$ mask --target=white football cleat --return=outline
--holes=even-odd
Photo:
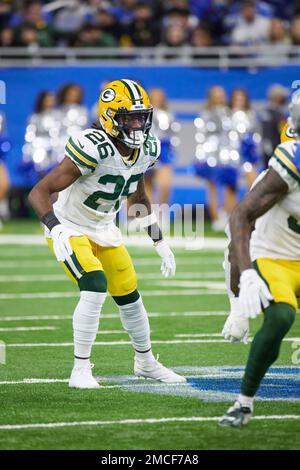
[[[100,388],[100,386],[93,376],[92,373],[93,364],[88,363],[87,365],[79,366],[75,366],[72,371],[71,376],[69,380],[69,387],[75,388],[86,389],[93,389]]]
[[[154,359],[153,361],[140,361],[135,358],[134,367],[134,374],[138,377],[148,378],[157,380],[164,383],[174,384],[177,383],[186,383],[185,377],[179,375],[170,369],[167,368],[161,364],[161,363]]]
[[[241,428],[249,423],[251,419],[253,410],[249,407],[244,406],[237,400],[227,411],[219,420],[219,425],[227,427],[232,427]]]

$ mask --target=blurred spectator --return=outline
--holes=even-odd
[[[300,45],[300,15],[295,17],[292,20],[290,29],[292,44],[295,45]]]
[[[23,23],[29,23],[36,26],[47,24],[48,26],[52,22],[53,18],[51,13],[43,11],[43,7],[42,3],[38,0],[30,0],[23,2],[18,2],[16,6],[22,7],[19,9],[17,8],[10,19],[10,23],[9,23],[12,27],[16,27]]]
[[[197,161],[195,165],[196,175],[207,180],[208,194],[208,209],[212,224],[213,230],[223,230],[227,220],[226,211],[218,208],[217,185],[219,182],[218,170],[220,166],[220,159],[224,154],[224,150],[228,156],[228,131],[231,125],[230,116],[230,111],[227,105],[227,100],[225,90],[220,86],[214,86],[209,89],[206,103],[202,114],[195,120],[196,130],[195,138],[197,143],[196,148],[196,155]],[[236,180],[225,183],[229,193],[235,193]],[[226,202],[232,198],[230,194],[225,198]],[[227,176],[225,170],[221,176],[223,179]],[[230,172],[229,176],[232,176]]]
[[[7,196],[9,191],[10,185],[9,177],[8,172],[6,166],[4,162],[0,156],[0,231],[2,228],[2,220],[7,218],[8,216],[8,211]]]
[[[42,14],[42,7],[40,2],[34,1],[26,4],[24,8],[24,12],[23,16],[21,20],[18,24],[15,31],[18,45],[22,46],[26,46],[35,45],[43,47],[49,47],[54,44],[53,37],[53,31],[52,27],[48,25],[44,18]]]
[[[5,0],[0,2],[0,28],[5,27],[8,25],[13,12],[13,5],[11,1],[9,0]]]
[[[73,45],[76,47],[116,47],[118,43],[114,37],[110,34],[106,33],[99,29],[98,29],[96,25],[92,25],[86,24],[79,32],[77,38]]]
[[[34,50],[39,47],[44,45],[46,46],[51,44],[45,44],[41,41],[39,40],[39,36],[37,30],[32,26],[28,25],[26,26],[24,25],[20,31],[18,37],[18,45],[21,47],[25,47],[32,48],[34,52]]]
[[[87,16],[89,12],[87,5],[76,0],[71,2],[65,6],[56,14],[54,22],[54,27],[60,38],[68,41],[74,35],[79,31],[88,20]]]
[[[231,36],[231,44],[236,45],[259,45],[267,43],[269,37],[270,27],[270,19],[258,14],[256,10],[256,2],[252,0],[244,0],[241,5],[241,9],[237,24],[233,29]]]
[[[64,148],[70,135],[78,131],[87,127],[88,121],[88,110],[82,105],[83,95],[83,91],[79,85],[73,83],[69,83],[62,86],[58,92],[56,100],[54,93],[47,91],[41,92],[37,97],[35,105],[34,112],[29,116],[25,134],[25,144],[23,148],[23,171],[27,171],[30,179],[33,180],[33,172],[41,177],[64,158]]]
[[[23,171],[28,173],[29,179],[33,178],[32,172],[35,172],[39,177],[43,177],[47,171],[51,169],[57,162],[56,148],[59,142],[60,123],[59,118],[59,114],[55,107],[55,95],[49,91],[43,91],[38,94],[34,108],[34,112],[29,116],[25,134],[25,143],[23,147]]]
[[[64,156],[64,149],[67,141],[72,134],[84,129],[87,127],[89,120],[89,116],[88,109],[83,104],[83,88],[74,83],[67,83],[60,88],[57,94],[57,102],[59,114],[58,118],[60,123],[59,141],[56,149],[57,155],[57,160],[60,161]]]
[[[138,0],[120,0],[119,5],[118,7],[117,5],[116,13],[119,20],[123,25],[127,25],[131,23],[134,19],[134,13],[135,9],[138,4]]]
[[[208,47],[212,46],[213,42],[213,41],[210,30],[207,27],[203,26],[198,26],[193,32],[191,38],[191,45],[195,47]]]
[[[269,159],[271,157],[275,147],[280,144],[280,134],[282,126],[285,121],[285,117],[287,112],[287,104],[289,93],[289,89],[279,84],[273,84],[268,90],[268,102],[266,106],[260,114],[261,125],[262,129],[262,146],[264,157],[264,166],[267,167]]]
[[[5,162],[5,158],[11,147],[11,145],[7,137],[6,120],[4,113],[0,111],[0,230],[2,227],[2,220],[8,217],[8,208],[7,197],[10,185],[9,177]]]
[[[191,12],[195,15],[201,20],[208,17],[212,11],[214,11],[218,9],[219,5],[225,6],[226,2],[221,0],[222,1],[210,0],[190,0],[189,3],[190,8]]]
[[[256,112],[252,109],[247,91],[242,88],[235,88],[232,93],[230,101],[230,107],[232,112],[231,117],[232,125],[229,133],[230,145],[232,156],[236,155],[235,151],[239,152],[239,160],[233,158],[231,162],[239,165],[237,166],[234,165],[236,170],[243,170],[248,188],[250,188],[257,176],[257,167],[260,162],[261,158],[260,148],[261,138]],[[235,197],[227,207],[230,214],[236,203]],[[237,173],[236,179],[239,177]]]
[[[157,187],[158,193],[157,199],[160,205],[169,203],[173,176],[173,167],[175,159],[175,154],[172,139],[175,132],[178,132],[180,125],[174,121],[174,117],[170,111],[166,96],[164,90],[160,88],[154,88],[150,90],[149,97],[154,109],[153,116],[153,123],[151,132],[158,136],[161,142],[161,153],[156,165],[146,173],[145,179],[146,185],[146,189],[152,203],[155,202],[155,187]],[[168,221],[164,220],[165,225]]]
[[[193,30],[198,24],[198,18],[190,13],[190,10],[186,7],[173,8],[166,9],[165,13],[163,17],[163,26],[166,27],[173,25],[180,26],[185,32],[188,37],[191,34]]]
[[[279,45],[300,44],[299,24],[300,4],[297,0],[298,8],[292,0],[273,0],[267,1],[244,0],[240,2],[232,0],[85,0],[67,0],[51,2],[43,2],[36,0],[11,2],[7,0],[0,3],[0,27],[3,31],[3,45],[29,46],[34,47],[40,46],[45,47],[56,45],[65,46],[79,44],[97,43],[95,39],[86,38],[86,24],[93,24],[104,33],[111,35],[117,40],[120,46],[153,47],[161,43],[180,46],[184,43],[202,47],[221,44],[248,45],[257,45],[264,44]],[[15,29],[15,40],[12,39],[12,34],[7,28],[8,25]],[[287,21],[291,21],[291,40],[290,40]],[[77,37],[80,33],[83,39]],[[170,40],[165,37],[170,35]]]
[[[278,18],[273,18],[271,21],[270,30],[269,41],[272,45],[281,44],[289,44],[291,43],[291,39],[286,28],[282,19]]]
[[[0,31],[0,47],[11,47],[15,45],[15,36],[13,27],[7,26]]]
[[[207,103],[203,112],[195,121],[197,131],[195,137],[197,143],[196,150],[197,163],[195,165],[196,174],[208,181],[208,204],[213,230],[220,231],[224,230],[229,217],[237,202],[237,193],[239,176],[244,173],[249,188],[257,175],[256,167],[260,161],[260,146],[261,138],[256,114],[252,108],[247,92],[241,88],[235,88],[232,93],[228,107],[226,101],[226,97],[223,87],[215,86],[209,90]],[[219,206],[217,195],[219,188],[224,190],[223,206]]]
[[[114,14],[112,9],[101,9],[97,11],[97,12],[93,22],[99,29],[105,33],[109,34],[116,39],[120,38],[122,34],[122,27]]]
[[[187,36],[186,32],[182,26],[174,24],[175,25],[170,25],[166,28],[165,32],[164,41],[164,45],[168,46],[169,47],[179,47],[187,45]]]
[[[133,45],[139,47],[152,47],[156,45],[160,40],[160,29],[158,24],[153,21],[153,13],[150,5],[144,2],[137,5],[134,11],[134,18],[132,22],[128,25],[128,34],[130,31],[130,37],[131,35]]]

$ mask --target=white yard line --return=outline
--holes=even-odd
[[[172,278],[172,280],[181,279],[193,279],[197,278],[206,279],[213,279],[215,278],[220,279],[224,279],[224,271],[219,271],[203,272],[199,271],[189,272],[176,272],[175,278]],[[156,272],[153,273],[137,273],[138,279],[140,280],[153,279],[157,280],[158,277]],[[166,280],[162,278],[162,280],[164,280],[165,281]]]
[[[46,282],[53,281],[70,282],[70,279],[64,274],[33,275],[32,274],[16,275],[11,275],[0,275],[0,283],[25,282]],[[221,272],[192,272],[176,273],[176,279],[193,279],[197,278],[206,279],[224,279],[224,273],[220,271]],[[141,273],[137,275],[139,280],[157,280],[157,273]],[[169,281],[164,280],[165,283]]]
[[[31,378],[27,379],[18,380],[8,381],[0,381],[0,385],[9,385],[28,384],[37,384],[56,383],[67,383],[69,379],[50,379],[44,378],[42,379]]]
[[[229,344],[228,340],[222,339],[187,339],[181,340],[177,339],[175,340],[152,340],[151,343],[154,344],[170,345],[181,344],[196,344],[225,343]],[[73,346],[73,342],[64,342],[56,343],[53,342],[49,343],[6,343],[6,347],[9,348],[47,347],[69,347]],[[129,341],[120,341],[96,341],[93,346],[125,346],[133,344]],[[284,338],[283,341],[288,342],[300,341],[300,337],[293,337],[289,338]],[[251,339],[248,341],[251,342]]]
[[[182,238],[184,237],[178,237],[166,238],[170,246],[173,247],[193,250],[200,249],[208,249],[223,250],[227,245],[229,241],[225,238],[215,238],[205,237],[205,239],[199,236],[198,238],[191,237]],[[34,246],[39,245],[46,246],[45,236],[33,234],[32,235],[24,234],[2,234],[0,237],[0,245],[32,245]],[[148,236],[131,235],[127,236],[123,236],[123,241],[126,246],[135,247],[151,247],[151,241]]]
[[[57,330],[57,328],[56,327],[48,326],[42,326],[40,327],[7,327],[9,328],[2,327],[0,328],[0,332],[8,332],[27,331],[44,331]]]
[[[224,316],[228,315],[228,311],[188,311],[186,312],[170,312],[164,313],[152,312],[148,312],[148,316],[155,318],[176,317],[180,317],[187,316],[185,317],[194,316],[207,317],[214,316]],[[0,316],[0,322],[23,321],[48,320],[56,321],[65,320],[70,320],[74,317],[70,314],[71,315],[44,315],[4,316]],[[110,314],[101,314],[101,319],[111,319],[120,318],[120,314],[116,313]]]
[[[75,427],[101,426],[124,425],[152,424],[171,423],[186,422],[184,423],[209,422],[216,422],[220,418],[217,416],[210,417],[196,416],[191,416],[189,417],[179,417],[157,418],[126,419],[122,420],[104,420],[84,421],[62,422],[38,423],[14,424],[4,424],[0,425],[0,430],[12,430],[35,429],[52,428]],[[270,421],[289,420],[300,420],[300,415],[260,415],[252,417],[252,420],[264,421],[266,420]]]
[[[1,316],[0,314],[0,322],[22,321],[50,320],[54,321],[69,320],[73,318],[73,316],[71,315],[27,315],[21,316],[23,315],[13,316]]]
[[[208,343],[228,343],[228,341],[224,339],[225,340],[213,339],[204,339],[206,340],[198,339],[187,339],[185,340],[152,340],[151,343],[154,344],[163,344],[161,345],[170,344],[168,345],[177,344],[185,344]],[[46,347],[69,347],[73,346],[73,342],[66,342],[56,343],[53,342],[49,343],[6,343],[6,347],[9,348]],[[93,346],[127,346],[133,344],[129,341],[96,341]]]
[[[42,293],[38,292],[34,293],[4,293],[0,294],[0,300],[31,299],[40,299],[63,298],[75,298],[80,296],[77,291],[74,292],[64,291],[62,292],[46,292]],[[175,290],[152,290],[144,291],[140,292],[143,297],[149,296],[153,297],[154,296],[189,296],[212,295],[226,295],[226,290],[224,286],[224,290],[205,289],[185,290],[181,291]]]
[[[16,268],[20,269],[31,268],[29,269],[38,268],[42,268],[46,270],[46,269],[54,267],[56,268],[59,266],[57,261],[53,260],[47,260],[43,261],[39,260],[27,261],[21,260],[21,259],[17,261],[15,259],[9,260],[5,259],[5,260],[1,259],[0,262],[0,269]]]
[[[40,268],[59,267],[58,261],[53,260],[30,260],[26,261],[21,259],[17,261],[14,259],[0,259],[0,269],[15,268],[23,269],[28,268]],[[200,257],[194,258],[178,256],[176,258],[177,263],[177,267],[184,266],[197,265],[201,270],[201,266],[208,265],[212,265],[221,267],[223,258],[217,259],[215,258],[211,259],[207,258],[204,259]],[[133,264],[136,266],[157,266],[159,269],[160,261],[158,257],[154,257],[149,259],[144,258],[142,259],[136,259],[133,255]]]
[[[39,275],[33,275],[28,274],[24,275],[0,275],[0,283],[4,283],[4,282],[8,283],[23,282],[39,282],[60,281],[66,281],[70,282],[70,280],[65,274],[61,274]]]
[[[50,379],[44,378],[40,379],[34,378],[31,378],[27,379],[11,381],[0,381],[0,386],[3,385],[19,385],[23,384],[27,385],[34,384],[42,384],[63,383],[68,383],[70,379]],[[101,389],[110,389],[121,388],[122,385],[105,385],[99,384],[101,385]],[[132,384],[131,386],[138,385],[136,384]]]
[[[206,337],[222,337],[222,334],[220,333],[200,333],[198,334],[175,334],[174,336],[177,338],[189,338]]]
[[[152,286],[156,286],[154,285],[165,287],[169,287],[190,288],[195,288],[200,287],[198,288],[219,289],[224,289],[225,291],[226,287],[225,282],[200,281],[189,281],[175,280],[172,279],[168,280],[158,280],[151,283]]]

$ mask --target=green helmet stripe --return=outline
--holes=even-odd
[[[120,80],[125,86],[128,91],[129,91],[130,97],[133,102],[135,102],[135,99],[134,94],[131,88],[124,80]]]
[[[120,81],[125,85],[129,92],[132,100],[135,103],[139,101],[141,105],[142,103],[142,96],[139,89],[136,84],[136,83],[131,80],[124,79]]]

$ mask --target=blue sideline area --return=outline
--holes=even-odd
[[[227,70],[211,69],[204,69],[195,67],[161,66],[153,67],[93,65],[94,66],[42,67],[17,67],[1,69],[0,78],[6,85],[6,104],[1,106],[7,117],[8,133],[13,146],[7,161],[13,186],[29,186],[33,183],[19,170],[26,121],[33,108],[36,96],[41,91],[45,89],[55,91],[65,82],[76,82],[85,89],[85,105],[91,108],[97,100],[101,83],[119,77],[133,78],[139,81],[148,89],[154,86],[162,87],[166,90],[169,100],[203,100],[209,87],[215,84],[221,84],[229,94],[235,86],[242,86],[247,89],[252,100],[265,100],[267,87],[273,83],[280,83],[290,88],[293,81],[300,78],[300,66],[289,66],[274,68],[265,68],[256,70],[236,69]],[[173,195],[173,202],[190,202],[195,201],[204,202],[205,192],[199,184],[199,188],[174,188]],[[191,119],[194,117],[187,113],[180,113],[179,119]]]

